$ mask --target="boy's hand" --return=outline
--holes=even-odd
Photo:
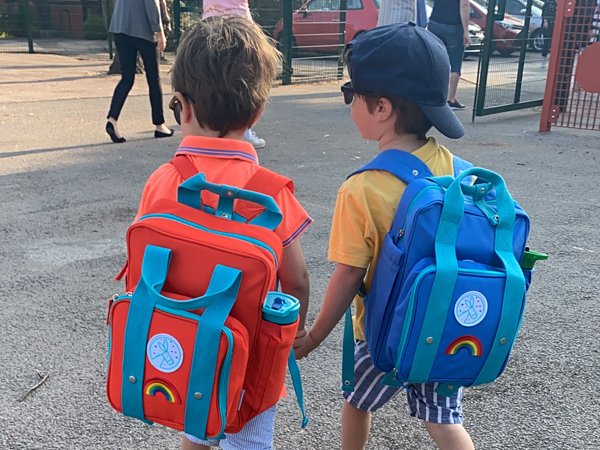
[[[305,326],[303,329],[299,329],[297,333],[293,344],[293,348],[295,353],[296,359],[301,359],[307,356],[313,348],[312,343],[313,345],[312,339],[308,330]]]

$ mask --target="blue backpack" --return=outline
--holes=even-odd
[[[365,336],[375,367],[386,374],[381,383],[398,387],[405,383],[438,382],[437,393],[449,397],[462,386],[471,386],[492,382],[503,372],[522,320],[526,290],[530,283],[532,271],[521,269],[520,264],[524,255],[530,225],[528,216],[511,197],[501,176],[454,157],[454,176],[433,177],[427,166],[412,154],[397,150],[387,150],[350,176],[369,170],[383,170],[393,174],[408,185],[401,199],[390,230],[385,237],[369,295],[363,291],[365,308]],[[350,309],[347,311],[344,337],[343,390],[353,391],[353,340]],[[470,181],[475,176],[475,185]]]

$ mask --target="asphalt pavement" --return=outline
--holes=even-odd
[[[181,136],[178,126],[172,139],[153,139],[146,80],[139,76],[119,122],[127,143],[112,145],[104,131],[105,117],[117,78],[102,75],[108,63],[54,56],[2,55],[0,60],[0,447],[7,449],[178,449],[179,433],[160,426],[149,426],[114,412],[106,400],[105,385],[108,329],[104,326],[109,296],[123,292],[123,285],[113,280],[126,259],[125,232],[135,215],[145,180],[157,167],[172,157]],[[480,118],[472,125],[470,111],[457,112],[468,133],[461,141],[439,140],[457,155],[503,175],[511,192],[531,217],[530,248],[550,254],[550,260],[538,263],[521,330],[505,373],[496,383],[466,390],[464,400],[465,424],[478,449],[600,450],[600,409],[598,405],[600,250],[599,212],[600,135],[559,128],[548,134],[538,134],[540,108]],[[377,154],[376,143],[361,140],[335,82],[274,88],[272,98],[255,130],[268,144],[258,152],[261,164],[294,179],[298,198],[315,221],[301,239],[311,281],[309,324],[315,319],[334,265],[326,260],[330,224],[337,190],[347,175]],[[276,422],[275,449],[339,449],[340,435],[341,325],[332,334],[309,358],[300,362],[310,423],[305,432],[300,430],[301,416],[292,394],[280,402]],[[420,422],[409,417],[403,393],[375,414],[368,449],[436,449]],[[458,99],[472,105],[473,85],[461,82]],[[21,397],[42,379],[35,370],[49,378],[21,402]],[[165,78],[165,106],[170,97]],[[167,109],[167,125],[175,124]]]

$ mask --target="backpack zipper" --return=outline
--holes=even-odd
[[[178,217],[171,214],[150,214],[141,217],[136,223],[138,223],[144,219],[157,218],[161,218],[174,221],[191,227],[219,235],[229,237],[250,243],[270,252],[274,259],[276,268],[278,264],[278,260],[274,250],[266,244],[256,239],[233,233],[222,232],[213,230],[203,226]]]
[[[223,436],[226,425],[227,405],[229,380],[230,376],[234,342],[232,332],[227,328],[223,326],[222,330],[225,334],[229,343],[228,349],[221,371],[219,382],[219,407],[221,418],[221,431],[218,436]]]

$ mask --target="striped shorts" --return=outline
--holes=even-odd
[[[226,434],[226,440],[201,440],[186,433],[183,434],[193,443],[216,447],[220,447],[224,450],[273,450],[274,420],[276,409],[275,405],[259,415],[250,420],[240,432],[233,434]]]
[[[357,340],[355,346],[355,365],[354,370],[355,388],[354,392],[341,392],[347,402],[359,410],[373,412],[380,408],[395,396],[402,388],[387,386],[380,383],[385,374],[377,369],[374,365],[366,342]],[[461,403],[462,397],[462,388],[451,397],[446,397],[435,392],[438,383],[409,384],[405,385],[407,389],[407,398],[411,416],[429,422],[447,424],[462,424],[463,418]]]

